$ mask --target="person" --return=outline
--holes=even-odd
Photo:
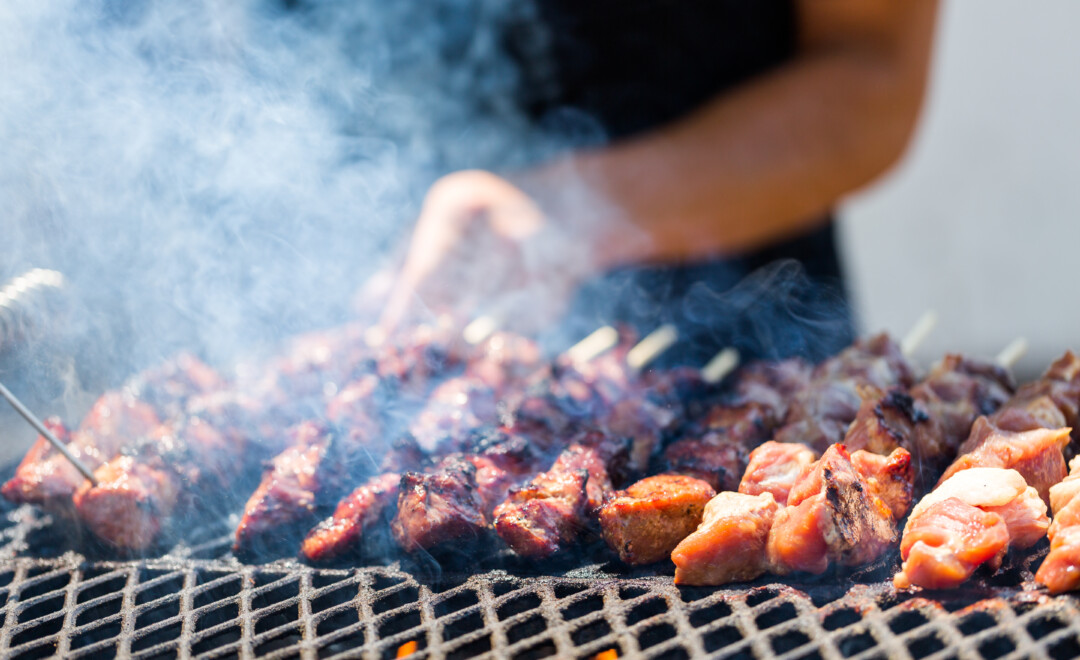
[[[477,314],[489,300],[516,299],[505,317],[543,322],[569,307],[583,325],[620,320],[646,331],[664,321],[676,323],[685,339],[682,361],[700,361],[724,345],[735,345],[751,356],[780,357],[797,353],[817,360],[849,343],[854,332],[837,249],[832,211],[842,197],[878,178],[900,158],[913,132],[925,91],[937,4],[935,0],[625,0],[539,0],[539,21],[549,28],[543,67],[529,67],[541,58],[522,56],[521,67],[530,91],[520,103],[535,122],[550,122],[569,109],[595,123],[602,135],[534,167],[511,173],[471,170],[446,173],[427,193],[380,325],[388,333],[418,307],[446,306]]]

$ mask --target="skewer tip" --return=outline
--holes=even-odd
[[[613,326],[603,326],[583,339],[566,351],[566,355],[572,363],[580,363],[587,362],[614,347],[618,342],[618,332]]]
[[[995,363],[1004,368],[1011,369],[1027,352],[1029,348],[1029,344],[1025,337],[1017,337],[1002,349],[995,358]]]
[[[901,341],[901,351],[906,357],[910,357],[933,331],[937,324],[938,320],[937,313],[933,310],[927,310],[918,320]]]
[[[655,330],[644,338],[628,351],[626,358],[627,365],[633,370],[640,371],[678,341],[678,332],[676,326],[669,324],[665,324]]]
[[[709,361],[701,370],[702,379],[709,384],[715,384],[721,381],[737,367],[740,361],[740,356],[738,351],[734,348],[729,347],[722,350],[712,358]]]
[[[489,337],[496,331],[500,324],[494,316],[488,315],[484,315],[475,319],[464,327],[462,335],[465,342],[471,345],[478,345]]]

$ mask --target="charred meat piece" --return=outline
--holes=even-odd
[[[833,445],[817,462],[810,466],[791,489],[787,506],[778,512],[769,536],[767,551],[771,571],[781,575],[796,571],[822,573],[832,560],[845,566],[863,565],[877,559],[897,538],[897,523],[906,513],[906,508],[894,511],[875,485],[906,479],[909,503],[912,475],[910,456],[904,449],[897,449],[893,460],[885,463],[855,462],[842,445]],[[859,467],[874,469],[874,473],[863,475]]]
[[[496,430],[475,434],[468,453],[451,455],[427,474],[410,472],[403,475],[397,514],[391,526],[396,542],[405,550],[428,549],[462,537],[475,538],[491,525],[494,508],[504,500],[509,490],[540,467],[542,455],[523,437]]]
[[[320,506],[336,498],[347,477],[347,461],[340,445],[341,441],[320,424],[308,421],[291,430],[293,440],[287,449],[273,458],[268,466],[258,487],[246,503],[242,517],[235,533],[234,551],[249,554],[257,554],[261,551],[275,551],[287,543],[302,529],[309,528]]]
[[[915,456],[920,490],[927,490],[954,458],[961,443],[966,439],[977,416],[994,412],[1008,399],[1014,389],[1008,373],[995,365],[979,362],[956,355],[948,355],[934,367],[928,377],[907,392],[896,388],[885,392],[867,387],[862,405],[844,440],[849,449],[865,449],[882,455],[900,446],[908,449]]]
[[[1054,516],[1048,530],[1050,542],[1050,551],[1039,568],[1035,577],[1037,582],[1047,587],[1051,593],[1061,593],[1076,590],[1080,585],[1080,498],[1076,498],[1080,491],[1080,458],[1075,458],[1070,463],[1070,474],[1061,482],[1051,487],[1049,491],[1050,501]]]
[[[402,472],[417,469],[425,464],[427,456],[411,437],[406,436],[395,441],[390,451],[383,459],[380,474],[370,478],[341,500],[332,515],[314,527],[306,536],[301,546],[301,555],[312,561],[327,561],[358,550],[372,528],[380,526],[396,509]]]
[[[589,524],[589,513],[601,505],[605,496],[612,488],[609,471],[614,461],[626,451],[626,444],[596,433],[590,433],[564,450],[549,470],[536,476],[526,485],[511,489],[507,499],[494,510],[495,528],[499,536],[519,555],[540,558],[549,556],[573,542],[580,531]]]
[[[152,434],[161,422],[152,407],[137,400],[128,390],[109,391],[98,399],[77,430],[68,434],[67,448],[90,469],[96,469],[112,458],[127,444],[138,438]],[[43,438],[39,438],[18,467],[14,476],[3,488],[3,495],[12,501],[62,509],[70,505],[70,498],[85,479],[72,465]]]
[[[122,453],[95,470],[96,486],[85,480],[73,496],[75,509],[81,522],[101,540],[117,548],[138,552],[153,545],[177,508],[188,505],[199,492],[229,484],[242,460],[244,445],[233,443],[211,426],[197,418],[190,418],[170,425],[163,425],[147,436],[126,446]]]
[[[902,569],[893,579],[895,587],[954,588],[966,581],[979,566],[985,564],[996,571],[1009,547],[1024,549],[1036,543],[1046,532],[1049,522],[1046,516],[1046,506],[1034,488],[1028,486],[1018,471],[997,468],[977,467],[960,472],[946,480],[915,506],[905,527],[901,545]]]
[[[907,388],[914,383],[913,372],[897,345],[884,333],[870,338],[857,340],[852,346],[817,366],[812,373],[808,384],[797,393],[791,403],[784,425],[774,435],[772,439],[783,442],[800,442],[818,451],[824,451],[828,446],[842,441],[849,425],[855,419],[862,402],[862,394],[865,387],[870,386],[883,390],[896,386]]]
[[[429,547],[447,538],[461,537],[485,528],[485,520],[481,511],[482,505],[476,491],[476,466],[457,455],[443,461],[437,470],[430,474],[410,472],[403,475],[401,481],[397,515],[391,525],[391,530],[400,547],[408,551]]]
[[[769,441],[759,446],[751,453],[745,473],[738,487],[738,492],[750,495],[758,495],[766,492],[771,493],[779,506],[787,505],[790,490],[803,473],[816,459],[815,452],[804,445]]]
[[[317,562],[327,561],[341,556],[358,547],[366,530],[380,523],[386,512],[392,509],[398,498],[401,474],[389,472],[371,478],[340,501],[332,516],[319,524],[308,533],[301,546],[301,554],[310,561]]]
[[[616,551],[623,562],[630,565],[650,564],[668,558],[675,547],[700,524],[705,504],[717,494],[708,483],[692,477],[668,474],[649,477],[637,482],[626,489],[609,494],[599,511],[599,520],[605,541]]]

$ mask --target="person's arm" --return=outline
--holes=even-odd
[[[646,136],[582,154],[522,176],[524,189],[538,191],[542,205],[547,197],[552,218],[571,228],[578,224],[573,203],[560,204],[557,192],[577,177],[611,203],[612,222],[594,222],[593,255],[599,268],[640,261],[677,261],[751,250],[811,229],[841,197],[871,181],[899,159],[913,130],[924,93],[937,0],[798,0],[799,54],[792,62],[713,101],[685,119]],[[625,222],[640,230],[634,240],[627,240]]]
[[[719,97],[682,120],[647,135],[598,149],[580,152],[553,164],[503,178],[486,171],[455,172],[438,181],[425,199],[406,260],[383,315],[382,328],[392,330],[419,299],[420,306],[449,305],[468,315],[480,300],[490,303],[500,290],[536,302],[522,317],[539,317],[539,307],[554,308],[570,286],[590,274],[627,263],[688,261],[748,251],[806,231],[844,196],[878,176],[899,158],[915,125],[925,86],[937,0],[797,0],[799,45],[794,61]]]

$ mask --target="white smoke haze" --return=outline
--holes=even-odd
[[[339,321],[346,315],[348,297],[403,238],[424,189],[437,175],[452,168],[518,164],[536,155],[511,102],[516,73],[490,27],[506,17],[498,2],[385,3],[332,1],[283,4],[278,0],[186,0],[182,2],[11,0],[0,5],[0,208],[0,280],[33,266],[57,268],[67,276],[80,310],[64,333],[94,339],[80,348],[82,360],[108,365],[113,380],[183,348],[194,348],[216,362],[284,334]]]

